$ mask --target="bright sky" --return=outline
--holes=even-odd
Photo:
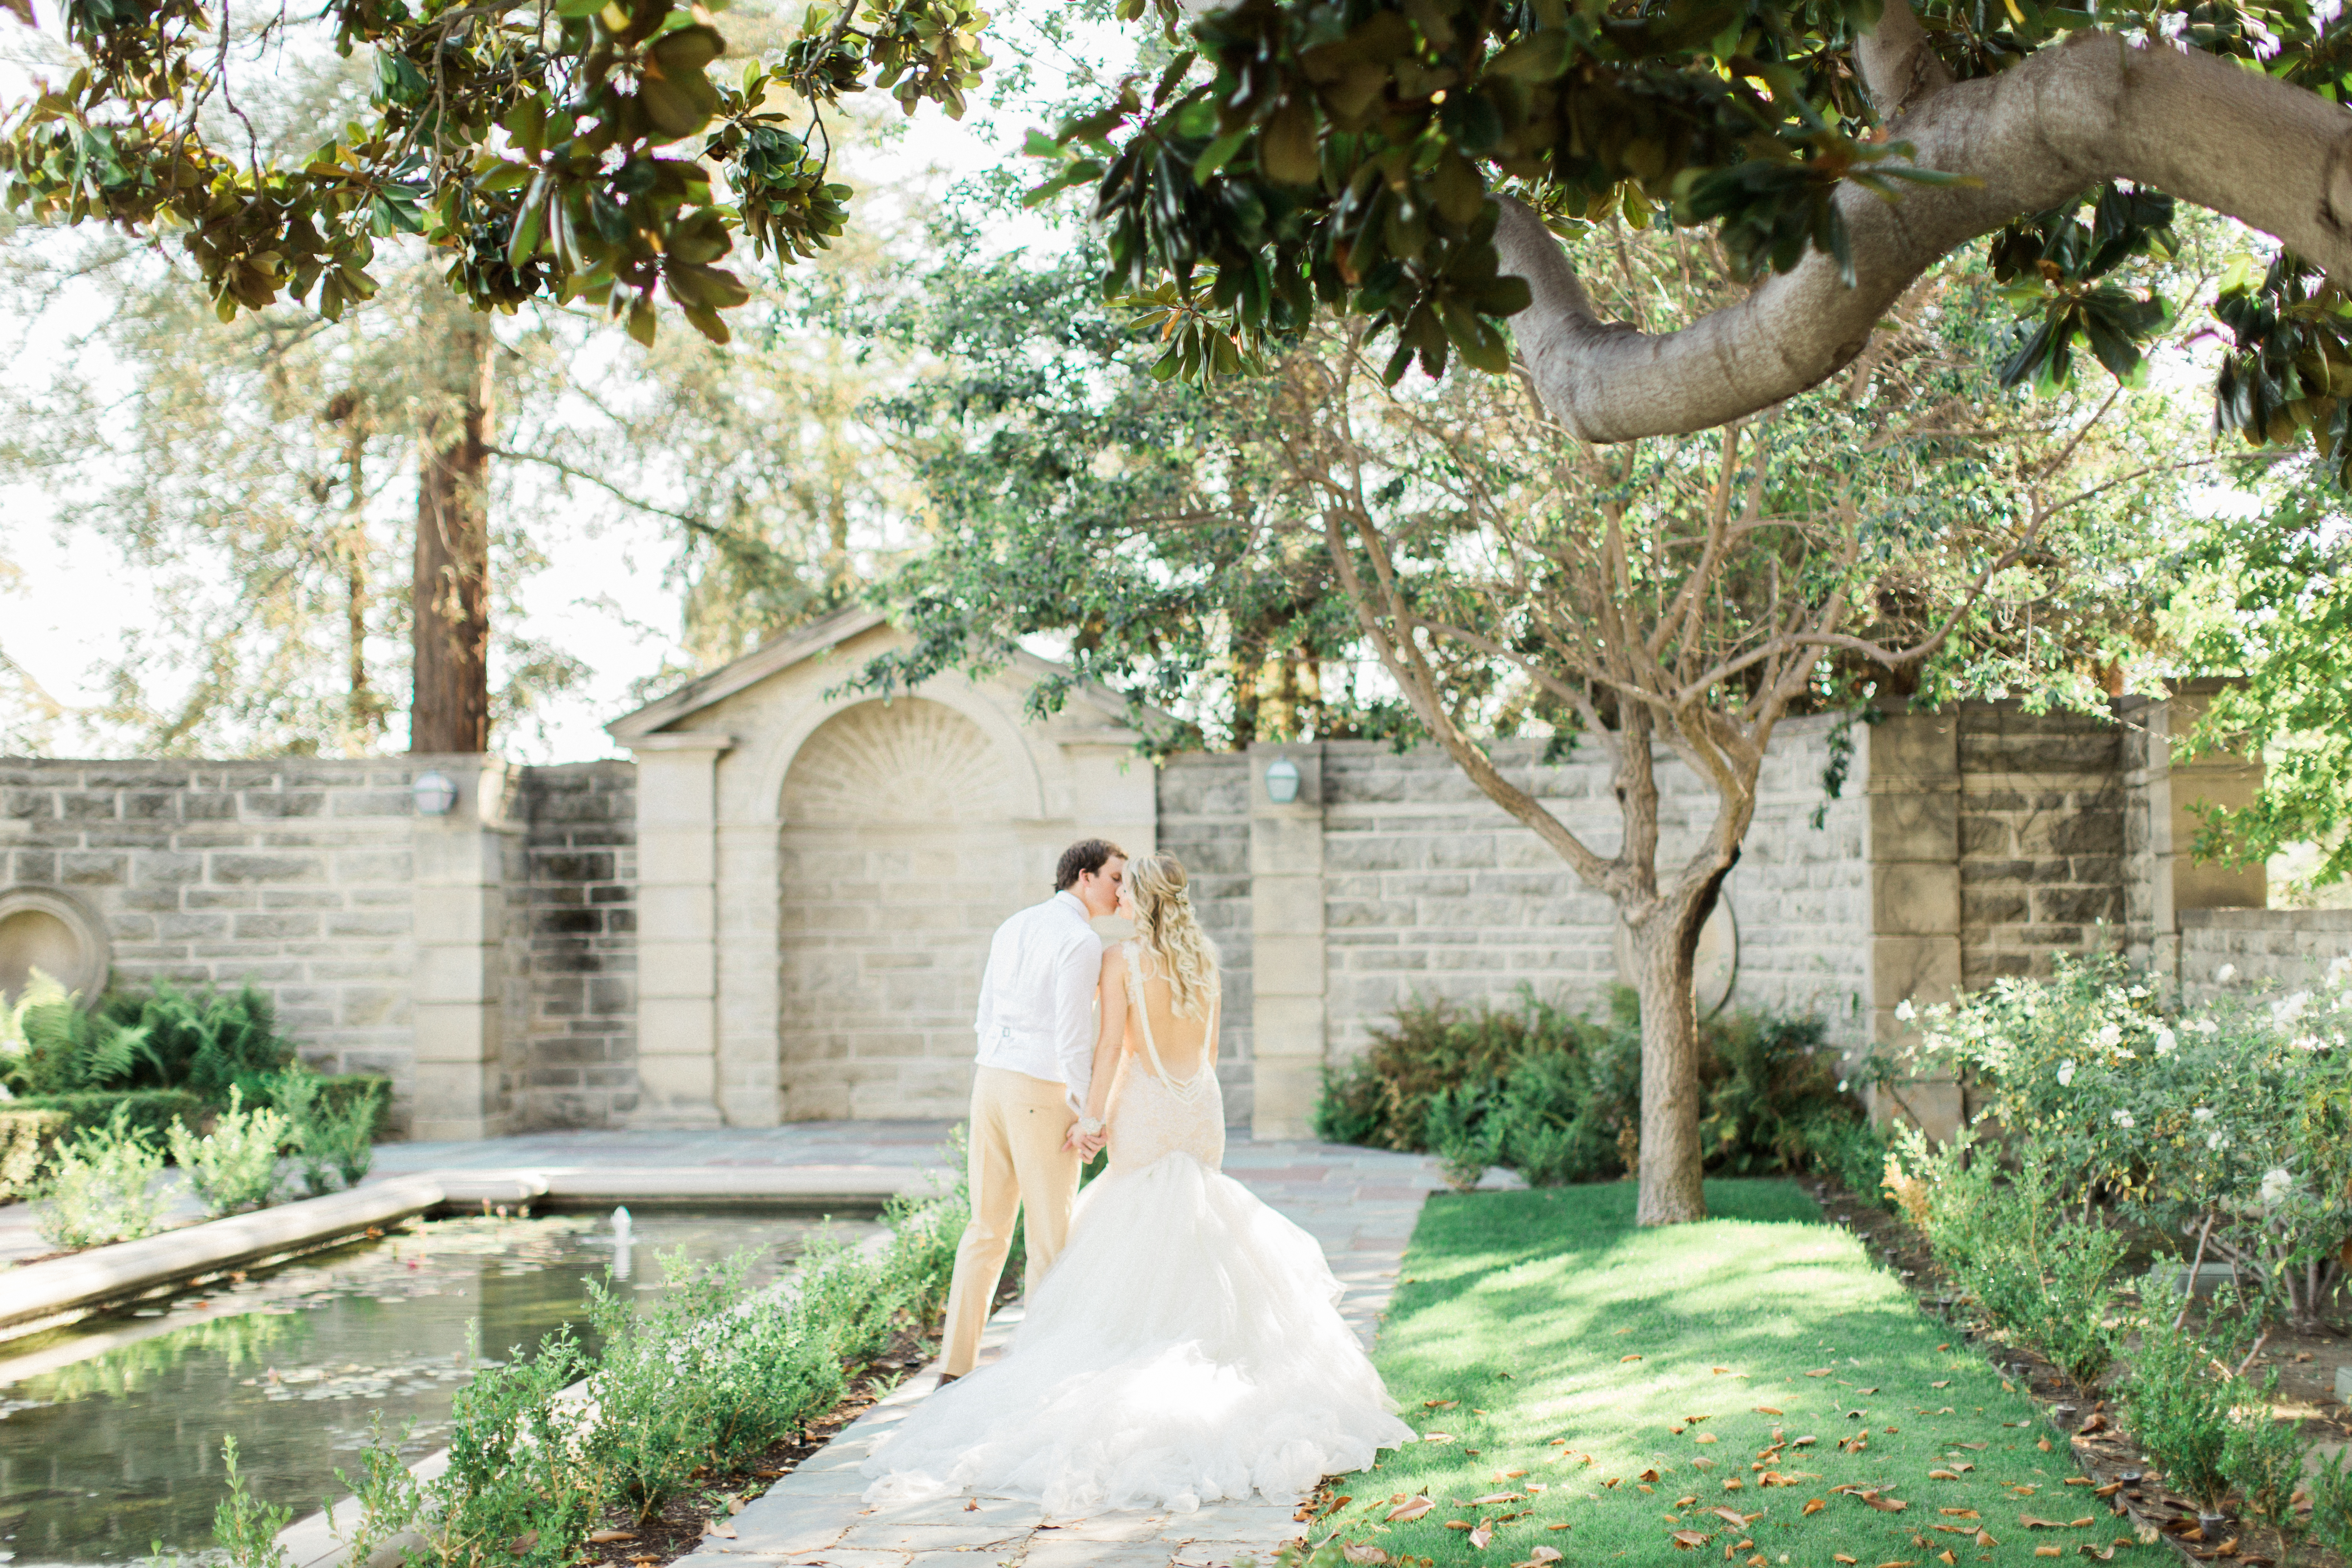
[[[674,549],[661,519],[633,516],[607,521],[590,531],[551,514],[533,531],[550,563],[520,587],[524,612],[513,629],[583,658],[593,671],[584,688],[553,700],[545,717],[543,735],[509,734],[493,742],[510,757],[531,762],[576,761],[614,754],[602,726],[635,706],[630,689],[678,659],[678,595],[662,578]],[[155,584],[128,571],[110,546],[62,514],[56,499],[34,485],[0,483],[0,560],[20,569],[13,584],[0,574],[0,653],[68,708],[94,705],[106,695],[93,676],[137,627],[166,624],[175,608]],[[1040,115],[1026,108],[993,114],[977,103],[962,123],[926,104],[898,141],[863,171],[881,183],[919,179],[936,190],[1013,155]],[[28,353],[0,373],[20,382],[72,348],[73,334],[87,328],[95,299],[55,300],[45,320],[11,324],[7,335],[26,331]],[[10,20],[1,22],[0,100],[16,100],[28,83],[37,45]],[[69,755],[93,749],[88,732],[69,723],[59,728],[56,751]],[[994,237],[1006,247],[1035,242],[1045,231],[1023,223]],[[1108,59],[1125,41],[1108,35],[1089,41]],[[56,37],[54,5],[39,0],[43,32]],[[688,330],[666,311],[665,331]],[[852,184],[870,183],[853,168]]]

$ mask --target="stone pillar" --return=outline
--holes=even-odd
[[[1958,712],[1898,713],[1859,731],[1866,768],[1871,903],[1868,1037],[1876,1047],[1899,1052],[1917,1041],[1916,1028],[1895,1016],[1905,1002],[1920,1006],[1954,1000],[1961,984]],[[1932,1136],[1948,1137],[1965,1115],[1958,1084],[1943,1076],[1907,1079],[1895,1091]],[[1873,1109],[1884,1116],[1897,1108],[1884,1101]]]
[[[2125,731],[2126,847],[2125,889],[2127,955],[2159,973],[2177,976],[2180,970],[2182,910],[2222,908],[2267,908],[2267,868],[2260,863],[2235,868],[2195,859],[2190,850],[2204,825],[2196,808],[2203,805],[2243,808],[2255,798],[2263,780],[2263,764],[2233,753],[2210,752],[2192,759],[2176,758],[2175,743],[2195,729],[2222,683],[2210,679],[2183,682],[2164,700],[2118,705]]]
[[[643,1127],[716,1127],[720,1125],[717,976],[717,763],[734,740],[723,733],[666,731],[628,742],[637,762],[638,889],[638,1104],[629,1124]]]
[[[1309,1138],[1309,1120],[1319,1089],[1326,1047],[1326,968],[1323,817],[1320,744],[1254,744],[1249,751],[1251,816],[1249,844],[1253,932],[1253,997],[1255,1076],[1252,1137],[1261,1140]],[[1267,794],[1265,770],[1278,757],[1287,757],[1298,769],[1301,783],[1295,802],[1277,805]]]
[[[504,963],[506,835],[520,829],[509,821],[509,767],[499,757],[469,753],[415,756],[415,772],[438,771],[457,784],[458,799],[446,816],[416,815],[412,826],[415,954],[414,1032],[415,1096],[411,1136],[420,1142],[484,1138],[506,1131],[509,1096],[501,1077]]]

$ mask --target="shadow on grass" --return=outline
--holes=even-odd
[[[1511,1563],[1540,1542],[1570,1548],[1570,1560],[1695,1561],[1671,1539],[1677,1528],[1707,1534],[1706,1558],[1747,1540],[1738,1557],[1832,1568],[1838,1551],[1869,1563],[1927,1560],[1962,1545],[1972,1561],[2032,1563],[2038,1543],[2110,1545],[2116,1531],[2063,1487],[2071,1467],[2062,1445],[2045,1452],[2031,1405],[1914,1304],[1907,1292],[1787,1181],[1708,1182],[1706,1223],[1637,1230],[1632,1184],[1432,1198],[1420,1219],[1376,1356],[1422,1442],[1384,1457],[1379,1473],[1351,1479],[1370,1498],[1339,1520],[1363,1529],[1379,1523],[1388,1496],[1424,1491],[1441,1505],[1424,1521],[1380,1530],[1381,1545],[1443,1563]],[[1843,1484],[1885,1489],[1916,1507],[1888,1514],[1831,1490]],[[1446,1520],[1473,1523],[1521,1511],[1478,1552]],[[2063,1513],[2065,1539],[2016,1523],[2021,1503]],[[1748,1521],[1737,1531],[1708,1510],[1729,1506]],[[1767,1485],[1765,1470],[1794,1478],[1795,1486]]]

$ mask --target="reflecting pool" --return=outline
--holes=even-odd
[[[640,1294],[660,1289],[659,1253],[717,1264],[746,1246],[764,1248],[751,1279],[770,1281],[792,1262],[821,1221],[739,1212],[638,1213],[623,1247],[602,1214],[525,1218],[469,1217],[425,1222],[254,1275],[0,1346],[0,1563],[125,1564],[146,1558],[152,1543],[194,1553],[210,1547],[224,1435],[235,1435],[251,1489],[301,1514],[342,1495],[334,1469],[353,1471],[377,1412],[390,1433],[414,1428],[404,1449],[413,1459],[443,1445],[453,1395],[469,1374],[468,1325],[479,1321],[481,1357],[499,1362],[567,1321],[584,1329],[585,1280],[612,1268]],[[847,1239],[872,1233],[869,1223],[834,1226]]]

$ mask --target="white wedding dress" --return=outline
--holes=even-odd
[[[1224,1139],[1221,1090],[1206,1047],[1198,1071],[1180,1082],[1163,1068],[1142,993],[1146,984],[1137,943],[1126,944],[1131,1026],[1142,1050],[1126,1058],[1108,1118],[1108,1168],[1080,1194],[1068,1240],[1003,1356],[920,1402],[865,1462],[869,1503],[966,1491],[1033,1500],[1058,1518],[1133,1508],[1191,1512],[1204,1503],[1256,1493],[1282,1500],[1310,1490],[1323,1476],[1357,1470],[1413,1436],[1336,1306],[1341,1291],[1315,1239],[1220,1172]],[[1213,1000],[1205,1040],[1216,1038]]]

